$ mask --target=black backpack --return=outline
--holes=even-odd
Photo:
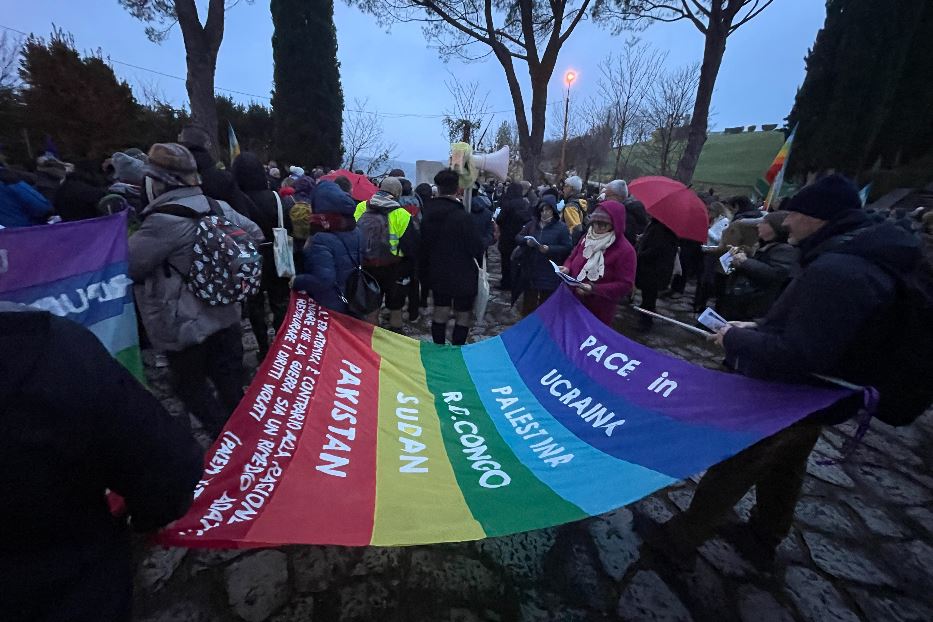
[[[887,424],[894,426],[905,426],[911,424],[933,404],[933,297],[915,277],[905,278],[900,275],[897,279],[895,300],[888,308],[885,315],[891,329],[887,331],[890,336],[881,350],[882,354],[877,360],[875,373],[870,384],[878,390],[880,397],[876,417]]]
[[[379,309],[382,304],[383,293],[377,280],[362,267],[361,253],[358,254],[355,267],[348,277],[342,289],[336,285],[340,299],[345,303],[352,314],[358,317],[363,317]],[[353,257],[346,243],[341,237],[337,236],[343,245],[352,262]]]

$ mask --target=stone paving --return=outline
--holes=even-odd
[[[776,570],[762,575],[724,537],[710,539],[687,568],[674,569],[643,549],[633,526],[635,516],[662,523],[688,506],[697,476],[609,514],[558,527],[477,542],[400,548],[348,548],[329,546],[296,546],[262,550],[191,550],[150,547],[139,541],[135,618],[147,622],[268,621],[404,621],[461,622],[640,620],[662,622],[701,620],[756,622],[801,621],[933,621],[933,456],[933,413],[929,412],[910,428],[895,430],[877,422],[849,459],[840,464],[821,465],[817,462],[841,457],[840,448],[855,429],[850,423],[825,430],[814,452],[790,537],[780,546]],[[636,311],[623,307],[615,324],[622,333],[655,349],[707,367],[718,368],[721,355],[705,341],[675,327],[658,326],[646,336],[635,331]],[[473,341],[497,334],[518,320],[506,294],[494,289],[487,320],[472,329]],[[174,415],[182,412],[179,402],[171,397],[166,371],[146,366],[154,389]],[[690,322],[689,292],[679,299],[660,301],[659,311]],[[429,318],[405,327],[411,337],[429,339]],[[753,491],[736,506],[734,521],[746,519],[754,501]],[[247,362],[255,366],[255,342],[246,336]],[[498,273],[498,257],[493,248],[489,262],[494,279]],[[207,440],[198,429],[193,430],[205,444]]]

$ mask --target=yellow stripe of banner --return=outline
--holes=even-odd
[[[372,545],[394,545],[418,542],[437,542],[470,540],[484,537],[484,531],[474,518],[464,499],[446,453],[433,396],[427,389],[427,381],[421,359],[419,342],[381,329],[375,329],[373,337],[373,348],[382,358],[380,363],[375,516]]]

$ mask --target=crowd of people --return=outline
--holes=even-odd
[[[213,157],[209,135],[189,126],[172,142],[114,153],[99,171],[80,170],[50,154],[38,158],[34,174],[0,165],[0,227],[19,227],[84,219],[125,211],[130,222],[129,267],[144,340],[172,370],[178,397],[211,437],[216,437],[243,396],[245,376],[241,320],[247,316],[262,359],[284,318],[291,289],[306,293],[323,306],[399,332],[431,307],[431,335],[435,344],[467,343],[487,250],[495,244],[502,258],[499,288],[509,293],[523,316],[532,313],[570,277],[581,303],[606,325],[614,325],[618,309],[640,292],[640,308],[654,312],[659,296],[682,296],[688,281],[696,280],[694,307],[699,313],[713,298],[720,314],[732,321],[715,335],[728,367],[752,377],[799,382],[818,372],[858,384],[871,385],[885,341],[874,328],[889,313],[904,280],[918,270],[929,278],[933,212],[887,215],[866,211],[852,182],[838,175],[826,176],[769,212],[743,196],[721,199],[711,192],[700,195],[708,209],[707,243],[684,240],[631,193],[624,179],[593,186],[572,175],[556,186],[519,181],[476,183],[466,207],[459,172],[446,168],[417,186],[398,168],[379,180],[373,196],[355,196],[353,179],[326,174],[324,168],[282,167],[242,152],[226,171]],[[0,391],[26,417],[32,385],[15,386],[25,360],[69,380],[77,394],[91,411],[94,398],[109,399],[91,386],[126,393],[112,399],[114,419],[103,422],[101,438],[118,462],[134,454],[130,473],[83,473],[91,497],[109,487],[127,497],[135,525],[154,528],[179,516],[198,474],[198,453],[189,438],[119,365],[93,361],[67,366],[86,357],[108,358],[101,348],[47,353],[35,344],[61,338],[75,349],[88,338],[46,314],[0,308],[0,343],[4,344]],[[807,458],[823,424],[851,418],[859,406],[850,400],[785,430],[709,470],[689,507],[654,540],[689,551],[710,535],[718,518],[755,484],[759,506],[750,524],[761,558],[768,558],[789,529]],[[205,217],[237,227],[263,259],[247,298],[214,305],[190,285],[195,243]],[[167,444],[159,458],[180,465],[164,479],[153,477],[155,449],[130,443],[118,430],[126,424]],[[295,275],[281,274],[273,255],[274,230],[283,228],[294,238]],[[347,289],[363,270],[370,276],[379,298],[371,308],[359,309]],[[116,543],[98,503],[88,514],[87,530]],[[69,426],[65,409],[45,414],[48,426]],[[638,329],[653,330],[653,317],[643,314]],[[24,505],[23,524],[41,514]],[[114,620],[129,602],[125,598],[115,605]],[[18,604],[36,608],[38,597]],[[68,567],[75,579],[81,568]]]

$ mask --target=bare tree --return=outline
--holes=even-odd
[[[207,18],[202,26],[195,0],[119,0],[120,4],[134,17],[151,25],[146,28],[147,38],[156,43],[164,41],[176,23],[182,31],[186,54],[187,74],[186,87],[194,123],[206,131],[212,138],[216,156],[217,142],[217,115],[214,97],[214,84],[217,56],[224,34],[225,11],[237,5],[239,0],[207,0]]]
[[[704,35],[704,50],[686,146],[677,166],[676,178],[685,183],[691,182],[703,146],[707,138],[709,112],[715,84],[726,48],[727,38],[739,28],[759,15],[772,4],[773,0],[596,0],[594,11],[597,18],[607,20],[618,31],[628,28],[639,28],[652,21],[665,22],[688,20]]]
[[[633,146],[644,139],[644,105],[658,74],[662,71],[667,55],[633,37],[628,39],[619,55],[611,52],[600,65],[599,97],[608,109],[612,148],[614,152],[613,178],[617,178],[623,162],[623,153],[627,152],[626,161],[630,157]]]
[[[675,161],[680,158],[687,143],[691,112],[694,108],[696,88],[699,78],[699,64],[694,64],[659,76],[647,97],[645,112],[648,121],[653,129],[650,141],[644,144],[650,162],[656,164],[658,175],[671,176]]]
[[[368,161],[366,173],[370,174],[377,170],[394,157],[396,144],[388,143],[384,140],[383,125],[378,115],[368,109],[368,99],[361,100],[356,97],[352,108],[345,108],[343,124],[344,169],[353,171],[362,159]]]
[[[445,127],[447,139],[451,142],[468,142],[474,150],[479,150],[486,143],[491,143],[486,137],[493,116],[490,112],[490,106],[488,102],[489,94],[488,90],[483,96],[478,95],[479,83],[473,82],[466,84],[459,82],[451,73],[451,78],[445,82],[445,86],[453,99],[453,107],[445,111],[445,115],[442,121]]]
[[[503,68],[514,108],[525,179],[537,180],[546,122],[547,86],[554,72],[560,50],[587,12],[592,0],[345,0],[350,4],[373,14],[384,24],[396,22],[421,22],[426,39],[438,48],[445,59],[454,56],[463,60],[475,60],[492,54]],[[531,85],[530,118],[526,110],[526,95],[522,90],[515,65],[516,61],[526,63]]]
[[[23,44],[22,39],[16,38],[11,35],[6,31],[0,32],[0,90],[14,89],[19,82],[18,63]]]

